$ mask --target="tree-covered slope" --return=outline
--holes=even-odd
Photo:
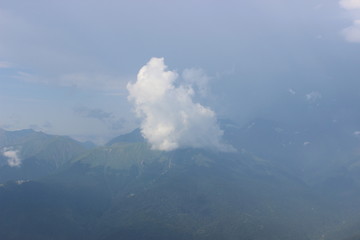
[[[355,236],[360,218],[354,210],[359,209],[360,201],[356,173],[356,154],[338,154],[344,156],[335,162],[344,170],[339,172],[333,171],[334,165],[324,166],[320,177],[315,176],[311,181],[306,177],[316,173],[319,162],[312,165],[309,159],[324,156],[313,153],[302,142],[311,135],[300,135],[282,126],[283,131],[277,130],[271,122],[257,122],[258,128],[254,126],[242,128],[229,124],[225,128],[225,139],[239,151],[227,153],[196,149],[183,149],[167,152],[151,150],[150,146],[140,138],[137,131],[117,138],[106,145],[85,151],[66,137],[42,136],[44,148],[34,148],[34,159],[52,162],[55,171],[51,171],[34,181],[5,183],[0,185],[0,239],[105,239],[141,240],[184,239],[189,240],[221,239],[230,240],[234,239],[273,240],[281,239],[302,240],[317,239],[332,240]],[[305,174],[291,166],[306,155],[310,158],[304,163],[298,162],[298,168],[305,165],[313,171]],[[292,141],[299,144],[283,146],[284,142]],[[344,153],[348,153],[344,144],[341,148]],[[326,163],[326,159],[319,159],[321,163]],[[57,158],[61,164],[56,168]],[[319,144],[312,139],[312,144]],[[30,143],[23,141],[23,146]],[[266,149],[266,141],[270,145]],[[338,159],[334,155],[332,161]],[[356,143],[349,138],[349,142]]]

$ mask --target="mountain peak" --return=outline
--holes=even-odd
[[[139,128],[137,128],[132,131],[126,134],[122,135],[119,136],[114,138],[107,143],[106,146],[110,146],[115,143],[122,142],[134,143],[135,142],[144,142],[145,140],[143,137]]]

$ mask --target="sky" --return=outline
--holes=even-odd
[[[163,58],[166,66],[180,76],[175,86],[186,80],[189,73],[200,73],[192,84],[200,90],[190,98],[212,112],[217,119],[230,119],[243,125],[255,118],[268,118],[287,122],[326,121],[347,121],[354,125],[354,132],[360,118],[359,110],[360,68],[360,0],[307,0],[299,1],[277,0],[239,0],[184,0],[180,1],[150,0],[119,1],[111,0],[97,1],[1,0],[0,5],[0,128],[11,130],[31,128],[53,134],[68,135],[80,140],[89,140],[101,144],[142,124],[136,113],[136,106],[129,96],[128,84],[135,84],[139,70],[153,58]]]

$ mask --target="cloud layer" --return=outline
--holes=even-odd
[[[192,86],[195,84],[194,76],[200,76],[198,87],[201,92],[205,89],[204,83],[206,82],[201,72],[184,72],[187,79],[184,83],[177,82],[178,74],[173,71],[168,71],[163,58],[152,58],[147,64],[140,69],[135,83],[130,83],[126,86],[129,92],[129,99],[134,105],[137,116],[141,118],[141,131],[144,137],[151,144],[153,149],[158,150],[170,151],[175,149],[184,147],[203,148],[209,148],[224,151],[230,150],[232,148],[220,142],[223,132],[218,126],[215,114],[211,109],[193,101],[193,97],[196,93]]]

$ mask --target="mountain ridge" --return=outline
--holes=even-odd
[[[332,165],[324,170],[321,177],[312,182],[288,166],[301,157],[290,159],[292,150],[295,155],[308,150],[303,143],[303,136],[278,123],[262,121],[240,127],[230,123],[224,126],[224,138],[240,150],[228,153],[198,149],[185,148],[167,152],[152,150],[148,143],[139,138],[139,130],[115,138],[105,145],[86,150],[80,143],[65,137],[45,136],[46,149],[43,153],[33,150],[32,160],[24,160],[22,167],[6,169],[20,170],[26,168],[26,162],[41,163],[49,161],[56,165],[30,179],[13,178],[0,184],[0,224],[0,238],[12,240],[10,236],[16,227],[23,229],[16,238],[20,239],[31,236],[35,239],[53,239],[56,232],[56,239],[104,239],[145,240],[192,239],[197,240],[214,239],[247,239],[268,240],[287,239],[298,240],[319,239],[326,235],[326,240],[340,239],[356,233],[353,226],[357,226],[357,216],[352,209],[360,207],[360,193],[356,190],[360,183],[359,179],[356,175],[356,160],[338,160],[339,166],[343,166],[344,172],[332,172]],[[26,227],[27,223],[19,221],[24,214],[31,223],[31,228]],[[297,144],[283,146],[289,139]],[[33,221],[32,215],[43,220],[41,222]],[[284,152],[276,155],[271,154],[271,150]],[[44,219],[53,219],[55,222],[43,222]],[[315,159],[316,154],[309,152],[309,156]],[[343,146],[342,152],[346,152],[349,146]],[[53,232],[42,231],[43,226]],[[271,144],[271,148],[266,148],[264,144]],[[18,140],[23,144],[29,140]],[[307,167],[317,168],[316,164]],[[39,138],[44,139],[40,133]]]

